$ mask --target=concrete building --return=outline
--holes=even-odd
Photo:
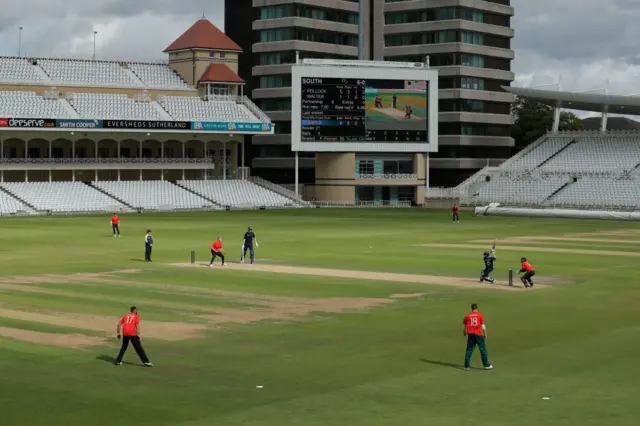
[[[515,36],[509,22],[514,13],[509,0],[364,0],[363,59],[372,60],[423,62],[428,54],[431,67],[439,68],[439,151],[430,157],[430,186],[452,186],[486,165],[497,165],[510,156],[513,140],[510,136],[511,117],[510,106],[515,97],[501,89],[513,81],[511,39]],[[294,163],[290,148],[291,114],[291,64],[295,62],[295,52],[300,51],[300,58],[359,59],[359,1],[334,0],[226,0],[225,5],[225,33],[246,52],[239,60],[238,74],[246,81],[245,90],[259,107],[268,114],[276,126],[274,135],[253,136],[247,146],[254,174],[279,183],[293,183]],[[315,155],[307,153],[299,159],[301,182],[314,182]]]

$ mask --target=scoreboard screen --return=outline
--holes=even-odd
[[[424,143],[428,141],[428,102],[429,82],[424,80],[358,79],[314,77],[301,77],[301,142],[381,142]]]

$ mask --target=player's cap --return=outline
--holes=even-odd
[[[151,229],[147,229],[146,232],[148,233],[152,232]]]
[[[524,257],[522,257],[521,260],[521,262],[525,262],[528,260]]]
[[[252,231],[252,227],[250,225],[248,228],[248,231]]]
[[[489,252],[484,252],[484,256],[488,256],[489,254]]]

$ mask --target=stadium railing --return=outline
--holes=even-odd
[[[0,163],[15,164],[47,164],[51,163],[60,164],[91,164],[114,163],[151,163],[155,164],[160,163],[192,163],[213,164],[214,160],[206,157],[202,158],[126,158],[123,157],[119,158],[0,158]]]
[[[373,207],[378,208],[407,208],[412,206],[412,201],[397,200],[399,201],[357,201],[353,202],[333,201],[315,201],[311,203],[317,207],[340,208],[369,208]]]
[[[425,199],[436,200],[452,199],[456,199],[460,198],[461,193],[457,187],[453,188],[439,187],[429,187],[431,188],[426,188],[425,193]]]
[[[263,123],[271,123],[271,119],[254,103],[246,96],[241,96],[238,103],[242,104]]]
[[[268,181],[264,179],[259,177],[249,176],[247,180],[254,183],[259,186],[263,187],[292,200],[293,201],[302,205],[309,206],[310,204],[302,199],[301,195],[297,193],[286,188]]]
[[[363,174],[355,173],[354,175],[355,179],[370,180],[418,180],[418,174],[393,174],[389,173],[381,174]]]

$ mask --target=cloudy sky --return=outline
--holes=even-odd
[[[603,88],[608,77],[611,93],[630,94],[640,92],[640,0],[511,0],[517,14],[512,23],[516,33],[514,44],[516,55],[514,70],[518,76],[517,84],[543,85],[557,82],[558,76],[563,74],[563,88],[584,90]],[[151,60],[164,58],[162,50],[205,12],[206,16],[223,29],[223,0],[0,0],[0,55],[16,55],[18,50],[19,27],[22,26],[22,53],[37,56],[90,57],[93,49],[93,32],[97,31],[97,53],[99,58]]]

